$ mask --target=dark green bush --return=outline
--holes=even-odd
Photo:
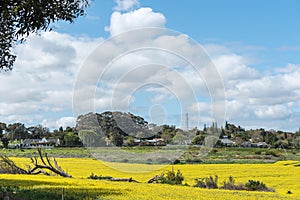
[[[214,179],[213,176],[210,176],[205,178],[201,178],[195,179],[196,183],[195,183],[194,187],[207,188],[209,189],[218,188],[217,181],[218,183],[218,177],[216,174]]]
[[[235,185],[235,181],[233,177],[231,176],[230,175],[227,182],[226,179],[223,183],[223,186],[220,187],[220,189],[233,190],[245,190],[244,186],[240,184],[239,185]]]
[[[251,191],[274,191],[274,190],[269,188],[262,182],[254,180],[248,180],[248,181],[245,185],[246,190]]]
[[[88,178],[88,179],[101,180],[109,180],[113,178],[114,177],[108,176],[103,176],[101,175],[97,176],[99,175],[94,175],[94,173],[92,173]]]
[[[195,183],[194,187],[206,188],[205,178],[199,178],[195,179],[196,183]]]
[[[184,180],[184,177],[180,171],[179,169],[176,174],[174,171],[167,171],[167,173],[161,177],[160,178],[158,181],[160,183],[176,185],[181,185],[183,180]]]
[[[240,184],[236,185],[235,182],[234,178],[231,176],[229,176],[228,180],[226,180],[224,181],[222,186],[220,187],[218,187],[218,177],[216,174],[214,179],[213,175],[205,178],[199,178],[195,179],[196,183],[195,183],[194,187],[206,188],[211,189],[217,189],[217,188],[229,190],[239,190],[258,191],[263,191],[274,192],[274,190],[270,188],[267,187],[263,182],[252,180],[250,180],[245,184],[244,185]]]
[[[182,162],[178,159],[175,159],[173,162],[173,164],[180,164]]]
[[[271,155],[275,157],[279,157],[280,156],[278,152],[275,151],[277,150],[268,150],[268,152],[267,150],[265,154],[267,155]]]
[[[257,155],[261,155],[262,154],[262,150],[256,150],[254,153]]]

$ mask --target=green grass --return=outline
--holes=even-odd
[[[82,148],[78,147],[45,149],[44,151],[50,155],[56,157],[70,157],[81,158],[94,157],[101,160],[117,162],[142,163],[155,164],[170,163],[175,160],[179,163],[257,163],[268,163],[283,160],[300,160],[300,150],[271,149],[257,148],[239,148],[235,147],[231,148],[215,148],[209,151],[208,155],[202,155],[203,152],[200,147],[189,147],[169,146],[167,147],[124,147],[120,148],[114,147],[107,147],[91,149]],[[12,157],[31,157],[36,154],[36,149],[0,149],[0,155],[4,155]]]
[[[77,158],[91,157],[90,153],[86,148],[80,147],[74,147],[70,148],[60,148],[44,149],[43,151],[48,154],[55,157],[79,157]],[[37,152],[36,149],[0,149],[0,155],[5,155],[11,157],[31,157]]]

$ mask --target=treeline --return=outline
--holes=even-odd
[[[7,147],[9,143],[15,141],[20,142],[25,139],[59,138],[61,146],[80,146],[84,145],[91,146],[105,146],[109,145],[122,146],[131,146],[143,144],[144,141],[150,141],[159,138],[166,144],[181,145],[205,145],[205,138],[213,132],[217,131],[220,136],[219,139],[226,138],[234,142],[234,146],[248,146],[254,143],[258,143],[262,142],[273,148],[300,148],[300,131],[294,132],[288,132],[262,129],[248,130],[230,123],[226,122],[224,126],[218,127],[217,123],[213,123],[209,128],[205,124],[202,129],[196,127],[188,131],[179,128],[173,125],[163,125],[159,126],[154,124],[150,124],[143,118],[130,113],[120,112],[112,112],[108,111],[101,113],[88,113],[77,117],[76,123],[76,127],[60,127],[59,129],[51,131],[48,128],[41,125],[27,127],[22,123],[6,124],[0,121],[0,137],[3,147]],[[225,144],[218,140],[215,146],[224,146]]]
[[[225,124],[225,128],[221,128],[221,137],[226,137],[231,140],[235,141],[236,146],[248,146],[251,140],[251,143],[257,143],[264,142],[273,148],[286,148],[284,149],[293,148],[300,148],[300,130],[299,130],[295,132],[287,132],[279,130],[266,130],[262,128],[256,129],[245,130],[245,129],[239,126],[236,126],[227,122]]]
[[[18,123],[7,124],[3,122],[0,122],[0,136],[1,144],[0,146],[7,148],[9,144],[21,143],[23,140],[28,139],[41,139],[45,137],[46,138],[56,138],[60,140],[60,145],[63,146],[82,146],[82,143],[75,128],[76,127],[66,127],[65,130],[62,126],[58,129],[52,131],[48,128],[41,125],[26,127],[23,123],[17,122]]]
[[[80,138],[83,138],[84,143],[90,146],[98,146],[102,144],[106,141],[106,145],[112,144],[118,146],[131,146],[139,144],[145,144],[143,142],[159,138],[162,138],[165,144],[186,144],[191,143],[192,139],[196,135],[201,132],[197,128],[191,131],[185,131],[173,125],[166,125],[158,126],[154,124],[150,124],[143,118],[139,116],[136,116],[130,113],[116,112],[104,112],[100,114],[98,113],[89,113],[84,115],[80,115],[77,119],[76,125],[76,129],[79,133]]]
[[[96,143],[104,143],[104,141],[108,141],[117,146],[131,146],[137,143],[134,141],[149,140],[156,138],[162,138],[166,144],[181,145],[205,145],[205,139],[207,135],[211,135],[216,132],[219,134],[219,139],[226,138],[234,142],[234,146],[250,147],[255,144],[262,143],[269,147],[276,148],[300,148],[300,131],[294,132],[289,132],[270,130],[266,130],[262,128],[246,130],[239,126],[226,122],[224,126],[218,127],[217,123],[214,123],[209,127],[204,124],[202,129],[196,127],[188,131],[179,128],[173,125],[163,125],[159,126],[154,124],[150,124],[141,117],[130,113],[114,112],[104,112],[100,114],[96,113],[89,113],[78,117],[75,130],[80,131],[88,130],[93,132],[98,136],[95,140]],[[216,144],[217,147],[225,146],[227,145],[218,140]]]

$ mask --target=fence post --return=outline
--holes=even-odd
[[[64,200],[64,192],[65,192],[63,187],[62,190],[62,200]]]

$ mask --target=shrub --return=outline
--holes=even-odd
[[[175,172],[173,171],[167,171],[167,173],[161,177],[159,178],[158,182],[160,183],[176,185],[181,185],[183,180],[184,180],[184,177],[180,171],[179,169],[175,175]]]
[[[271,155],[275,157],[279,157],[281,155],[277,154],[279,153],[275,151],[277,150],[268,150],[268,152],[267,150],[265,154],[267,155]]]
[[[216,149],[214,149],[210,152],[213,154],[217,153],[219,151]]]
[[[227,182],[226,180],[223,182],[223,186],[220,188],[231,190],[235,189],[235,181],[233,177],[231,176],[230,175]]]
[[[212,176],[206,178],[206,187],[209,188],[218,188],[217,184],[218,180],[218,176],[216,174],[214,179]]]
[[[261,155],[262,154],[262,150],[256,150],[254,153],[257,155]]]
[[[88,179],[101,180],[109,180],[113,178],[114,177],[108,176],[103,176],[101,175],[97,176],[99,175],[94,175],[94,173],[92,173],[88,178]]]
[[[195,179],[196,183],[195,183],[194,187],[206,188],[205,178],[199,178]]]
[[[178,159],[175,159],[173,162],[173,164],[180,164],[182,162]]]
[[[227,181],[226,179],[223,183],[223,186],[220,187],[220,189],[233,190],[239,190],[258,191],[263,191],[274,192],[274,190],[270,188],[269,188],[262,182],[253,180],[249,180],[246,184],[242,185],[243,184],[236,185],[235,182],[234,178],[231,176],[230,175]],[[213,176],[210,176],[205,178],[201,178],[195,179],[196,183],[195,183],[194,187],[206,188],[211,189],[217,189],[218,187],[218,177],[216,174],[214,179]]]
[[[214,188],[218,188],[217,181],[218,183],[218,177],[216,174],[214,179],[213,176],[207,177],[205,178],[195,179],[196,183],[195,183],[194,187],[206,188],[210,189]]]
[[[245,184],[246,190],[251,191],[274,191],[274,190],[269,188],[262,182],[254,180],[247,180],[249,181]]]
[[[223,183],[223,186],[219,188],[222,188],[220,189],[233,190],[243,190],[245,189],[243,185],[239,184],[240,185],[235,185],[235,181],[233,177],[231,176],[230,175],[227,182],[226,179]]]

